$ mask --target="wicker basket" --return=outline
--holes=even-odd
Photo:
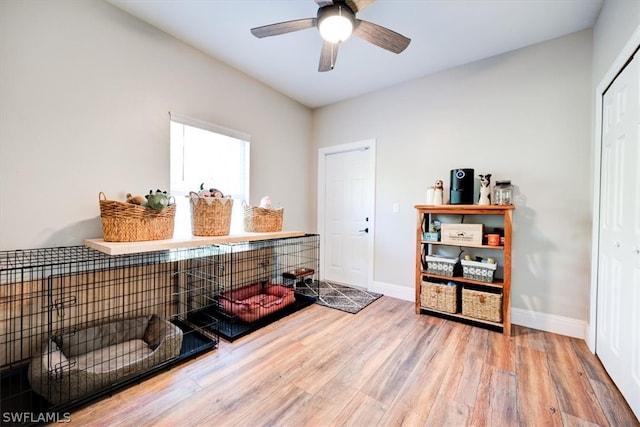
[[[192,234],[195,236],[224,236],[228,235],[230,230],[233,199],[227,198],[199,197],[197,193],[191,192],[190,198]]]
[[[425,308],[431,308],[440,311],[451,313],[457,313],[457,286],[451,286],[444,284],[433,283],[426,281],[422,281],[421,290],[421,306]]]
[[[474,318],[496,322],[502,322],[502,294],[498,294],[479,291],[468,289],[462,289],[462,314]]]
[[[172,239],[174,230],[174,221],[176,208],[175,203],[170,203],[168,207],[160,211],[126,202],[107,200],[104,192],[99,192],[99,203],[104,242],[131,242],[157,240]]]
[[[426,264],[426,272],[432,274],[449,277],[453,277],[453,276],[458,273],[459,258],[451,258],[429,255],[424,256],[424,260]]]
[[[282,231],[283,215],[284,208],[274,209],[268,209],[254,206],[250,206],[245,203],[243,206],[244,208],[244,230],[247,232],[277,232]]]
[[[497,268],[497,264],[493,263],[486,263],[474,261],[461,260],[463,276],[464,278],[490,283],[492,283],[494,279],[494,274]]]

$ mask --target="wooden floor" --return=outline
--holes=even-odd
[[[594,355],[590,353],[584,341],[515,326],[512,337],[424,315],[415,315],[413,303],[384,297],[355,315],[314,305],[233,343],[221,342],[219,348],[72,413],[72,425],[169,426],[551,426],[636,426],[640,425]]]

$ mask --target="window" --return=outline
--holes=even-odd
[[[198,191],[203,183],[205,188],[215,188],[234,199],[231,227],[232,232],[242,232],[243,210],[242,212],[242,201],[249,202],[249,136],[238,132],[172,113],[170,125],[170,193],[176,200],[177,206],[174,237],[186,237],[191,235],[190,212],[188,197],[190,191]]]

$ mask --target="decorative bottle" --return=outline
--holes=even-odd
[[[510,180],[504,180],[502,181],[497,181],[494,190],[494,205],[513,205],[513,187]]]

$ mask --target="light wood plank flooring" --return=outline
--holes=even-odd
[[[532,426],[636,426],[640,425],[594,355],[590,353],[584,341],[515,326],[512,337],[424,315],[415,315],[413,303],[384,297],[354,316],[315,304],[233,343],[221,341],[219,348],[83,408],[71,412],[72,425],[166,426]]]

